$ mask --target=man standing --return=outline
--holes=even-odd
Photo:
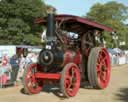
[[[21,79],[19,78],[22,78],[24,70],[25,64],[25,59],[22,53],[19,61],[19,69],[16,81],[20,81]]]

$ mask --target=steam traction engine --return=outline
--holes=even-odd
[[[23,83],[25,91],[29,94],[34,94],[39,93],[42,89],[46,81],[59,82],[61,91],[66,97],[72,97],[76,95],[80,86],[81,81],[88,81],[92,87],[99,89],[103,89],[107,87],[110,79],[110,71],[111,73],[110,61],[109,56],[107,50],[103,46],[103,42],[102,31],[107,30],[105,31],[112,32],[112,29],[110,28],[89,20],[75,16],[67,15],[57,15],[49,14],[48,17],[44,18],[40,18],[36,20],[36,23],[41,24],[47,27],[46,36],[44,32],[43,39],[45,41],[45,45],[39,55],[38,59],[38,63],[30,63],[25,70],[23,78]]]

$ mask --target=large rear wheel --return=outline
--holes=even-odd
[[[35,74],[37,72],[38,72],[40,66],[39,65],[35,63],[32,63],[28,65],[25,70],[23,76],[23,84],[25,93],[30,94],[35,94],[39,93],[42,89],[43,85],[43,81],[40,79],[36,79]]]
[[[102,89],[106,88],[108,85],[110,78],[110,74],[111,70],[110,61],[109,55],[106,49],[101,47],[97,47],[92,49],[88,58],[88,78],[91,85],[92,86],[95,88]]]
[[[66,65],[63,70],[61,74],[60,84],[61,86],[61,90],[64,95],[64,96],[68,97],[72,97],[76,95],[80,86],[80,71],[77,65],[73,63],[70,63]]]

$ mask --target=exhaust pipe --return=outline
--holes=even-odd
[[[47,31],[46,36],[48,41],[55,41],[56,40],[55,31],[55,21],[54,14],[50,13],[49,15],[48,13],[47,22]]]

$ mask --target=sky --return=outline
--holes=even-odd
[[[100,3],[105,3],[111,1],[115,1],[120,3],[124,3],[123,4],[128,6],[128,0],[44,0],[46,4],[52,5],[53,6],[57,9],[57,13],[60,14],[70,14],[79,16],[83,16],[86,15],[86,14],[89,10],[94,4],[99,2]]]

